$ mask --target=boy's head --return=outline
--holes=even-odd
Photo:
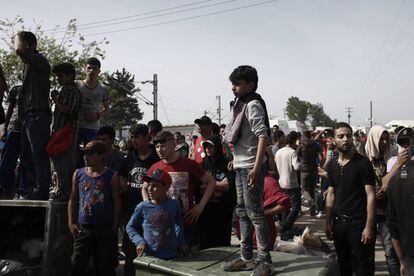
[[[213,122],[212,121],[208,116],[202,116],[202,117],[195,120],[194,122],[197,126],[197,131],[203,136],[209,135],[211,134]]]
[[[274,139],[275,143],[279,145],[283,145],[285,142],[285,135],[283,131],[278,130],[274,132]]]
[[[229,79],[233,85],[232,90],[235,96],[238,97],[248,94],[257,90],[258,82],[258,75],[256,70],[254,67],[247,65],[242,65],[233,70],[233,71],[229,77]]]
[[[155,135],[163,129],[162,123],[158,120],[152,120],[147,123],[148,130],[149,128],[149,133],[152,139],[153,139]]]
[[[69,63],[61,63],[54,66],[52,71],[56,75],[58,79],[58,83],[61,85],[65,85],[73,83],[76,78],[76,71],[73,65]]]
[[[112,148],[113,143],[114,144],[116,133],[113,127],[111,126],[104,126],[99,129],[97,135],[97,140],[101,141],[107,148],[108,149]]]
[[[147,125],[143,124],[136,124],[131,127],[129,133],[130,131],[130,139],[132,143],[133,148],[137,150],[148,146],[150,140],[149,131]]]
[[[101,63],[97,58],[93,57],[87,59],[85,67],[85,72],[88,79],[93,80],[97,79],[98,76],[101,71]]]
[[[82,149],[82,150],[84,154],[85,165],[88,167],[94,167],[98,166],[103,165],[103,161],[105,152],[106,152],[106,148],[105,144],[98,140],[94,140],[90,142]]]
[[[178,131],[174,133],[174,139],[176,143],[177,144],[181,143],[181,139],[182,135],[180,131],[179,133]]]
[[[149,198],[153,201],[161,201],[166,198],[166,193],[171,185],[172,181],[171,177],[168,173],[163,171],[164,170],[157,169],[150,175],[148,174],[143,177],[143,180],[149,184],[148,187]]]
[[[297,132],[293,131],[291,131],[286,137],[286,142],[289,146],[294,147],[297,143],[298,138],[299,140],[299,136]]]
[[[176,143],[175,145],[174,137],[172,133],[167,131],[161,131],[157,133],[153,139],[153,143],[156,148],[157,153],[161,159],[167,160],[171,158],[175,153],[175,149]]]

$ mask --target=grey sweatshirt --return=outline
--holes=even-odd
[[[267,133],[268,129],[265,123],[265,115],[264,110],[262,106],[258,100],[252,100],[247,104],[243,120],[241,124],[240,136],[234,145],[234,161],[233,165],[235,169],[252,169],[255,163],[258,146],[258,141],[260,136],[265,136],[263,137],[269,138]],[[266,155],[263,159],[264,164],[267,160]]]

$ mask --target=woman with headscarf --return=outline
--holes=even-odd
[[[385,192],[382,186],[383,184],[383,179],[387,173],[387,162],[391,156],[390,145],[390,136],[388,131],[382,126],[373,126],[369,131],[365,148],[366,153],[373,166],[376,179],[377,203],[377,224],[378,230],[381,236],[382,244],[384,249],[388,270],[391,276],[400,275],[400,265],[398,257],[394,249],[389,229],[386,224],[385,210],[386,208],[386,201]]]
[[[200,249],[223,246],[230,246],[231,237],[232,217],[236,201],[235,180],[235,172],[227,170],[228,161],[223,152],[223,147],[219,135],[213,134],[201,143],[206,155],[202,163],[202,167],[210,173],[216,179],[216,186],[213,194],[200,217],[199,221],[200,231]]]

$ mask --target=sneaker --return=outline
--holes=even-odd
[[[251,276],[270,276],[272,272],[271,266],[272,265],[262,261],[260,261],[254,266],[253,273],[252,272]]]
[[[254,265],[253,259],[252,259],[248,261],[244,261],[239,255],[232,260],[228,262],[224,263],[223,268],[224,271],[232,272],[237,271],[241,271],[252,270]]]

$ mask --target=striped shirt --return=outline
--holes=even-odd
[[[57,107],[55,107],[53,118],[54,121],[53,126],[53,131],[56,131],[63,127],[70,122],[74,128],[78,128],[79,124],[79,114],[81,103],[81,94],[75,83],[67,85],[63,85],[62,88],[57,97],[57,101],[61,104],[69,107],[69,111],[66,113],[61,113]]]

